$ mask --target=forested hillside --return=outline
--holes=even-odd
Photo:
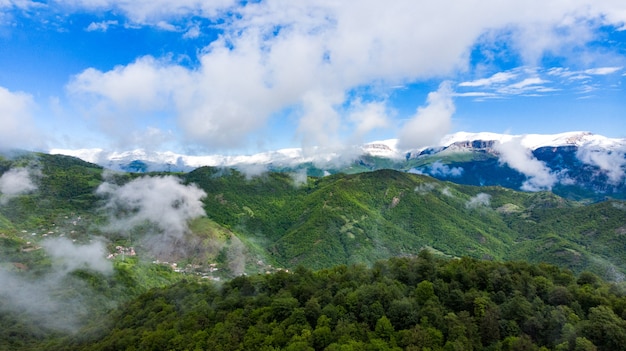
[[[281,272],[270,275],[242,276],[227,282],[220,289],[211,284],[184,281],[166,288],[153,290],[112,313],[110,323],[94,323],[90,328],[101,327],[102,331],[65,339],[46,345],[49,350],[330,350],[608,350],[626,350],[626,297],[619,286],[605,283],[592,273],[583,273],[577,277],[568,271],[547,265],[532,265],[522,262],[498,263],[468,259],[438,259],[424,250],[417,258],[398,258],[378,262],[370,269],[362,265],[342,266],[314,272],[300,266],[292,273]]]
[[[197,185],[206,191],[205,208],[208,217],[263,247],[273,260],[288,268],[300,264],[313,268],[330,267],[337,264],[369,263],[389,257],[416,255],[423,247],[450,256],[470,256],[478,258],[499,260],[512,259],[554,263],[578,271],[588,269],[610,279],[619,279],[626,270],[626,244],[618,238],[625,229],[626,207],[623,202],[609,201],[588,205],[563,199],[549,192],[525,193],[499,187],[473,187],[438,181],[430,177],[388,170],[313,178],[295,183],[293,176],[285,173],[269,173],[251,179],[236,171],[224,171],[204,167],[185,175],[186,181]]]

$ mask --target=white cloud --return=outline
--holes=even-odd
[[[598,68],[588,69],[584,71],[584,73],[594,75],[609,75],[617,72],[621,70],[622,70],[623,67],[600,67]]]
[[[186,16],[198,16],[212,18],[236,4],[236,0],[214,0],[210,1],[196,0],[180,0],[176,1],[160,0],[61,0],[57,1],[64,6],[69,6],[74,8],[79,11],[83,9],[100,11],[103,10],[120,12],[126,15],[130,20],[139,24],[147,24],[152,25],[164,20]]]
[[[37,1],[27,0],[0,0],[0,9],[5,8],[16,8],[24,10],[32,8],[41,7],[45,6],[45,4],[43,4]]]
[[[530,87],[532,90],[536,86],[541,84],[548,83],[548,81],[546,81],[540,78],[536,77],[531,77],[533,78],[527,78],[519,82],[509,85],[508,88],[514,90],[526,90]]]
[[[432,192],[436,187],[436,184],[434,183],[422,183],[415,187],[414,191],[419,194],[421,195],[425,195]]]
[[[453,96],[456,97],[465,97],[484,98],[495,98],[499,97],[499,95],[494,93],[482,92],[466,92],[464,93],[454,93]]]
[[[610,67],[599,67],[591,68],[583,70],[571,70],[567,68],[561,67],[555,67],[548,69],[546,73],[552,76],[556,76],[566,78],[577,83],[581,81],[589,81],[593,79],[592,75],[593,76],[604,76],[614,74],[622,70],[623,67],[612,66]]]
[[[76,245],[70,240],[66,238],[55,238],[45,240],[40,244],[53,259],[53,263],[55,266],[55,270],[66,274],[78,269],[88,269],[107,274],[112,273],[113,269],[112,263],[105,258],[107,252],[105,244],[101,241],[95,241],[91,243],[83,245]]]
[[[25,168],[13,168],[2,174],[0,178],[0,193],[4,195],[19,195],[28,193],[36,190],[37,188],[32,179],[29,170]]]
[[[170,23],[164,21],[160,21],[156,23],[156,27],[160,29],[165,31],[169,31],[173,32],[178,31],[178,28],[174,25]]]
[[[235,167],[237,170],[244,174],[247,180],[251,180],[252,178],[259,177],[263,175],[269,171],[268,164],[256,164],[258,163],[247,164],[241,163],[243,164],[237,164]]]
[[[199,37],[201,33],[201,31],[199,26],[196,22],[196,24],[191,25],[183,35],[183,38],[186,39],[194,39]]]
[[[0,267],[0,296],[5,303],[1,306],[8,310],[15,311],[39,325],[47,329],[72,333],[79,330],[91,316],[88,314],[94,309],[82,297],[87,296],[97,296],[101,293],[89,287],[85,282],[70,274],[75,269],[88,269],[105,274],[110,274],[113,270],[112,262],[105,259],[105,246],[103,242],[99,241],[83,245],[75,244],[67,238],[56,238],[42,241],[41,245],[51,260],[51,269],[42,274],[38,274],[36,279],[26,279],[24,275],[8,271],[4,267]]]
[[[463,174],[464,170],[462,167],[451,167],[445,164],[444,165],[441,161],[437,161],[431,165],[430,168],[429,174],[436,177],[440,176],[447,177],[451,177],[455,178],[459,177]]]
[[[373,130],[386,127],[390,125],[387,108],[384,102],[371,102],[365,103],[360,100],[354,102],[349,115],[348,118],[354,125],[353,137],[353,144],[362,143],[367,134]]]
[[[89,24],[89,26],[85,30],[89,32],[96,31],[106,32],[111,26],[116,26],[119,24],[117,20],[107,20],[105,21],[97,22],[93,22]]]
[[[537,68],[523,67],[519,67],[508,71],[497,73],[490,77],[468,82],[463,82],[457,85],[459,89],[464,90],[469,88],[481,91],[458,92],[453,96],[460,97],[473,97],[481,100],[485,99],[504,98],[512,96],[539,96],[560,90],[550,85],[554,85],[553,82],[541,77],[543,75],[553,76],[557,75],[563,77],[567,71],[553,68],[546,71]]]
[[[126,123],[113,123],[106,133],[119,136],[118,128],[127,131],[136,110],[161,112],[175,119],[187,140],[212,148],[233,148],[273,138],[263,133],[272,117],[290,118],[298,127],[296,134],[305,146],[337,144],[354,135],[344,131],[354,129],[356,136],[368,130],[386,127],[376,110],[376,118],[356,123],[345,108],[359,99],[359,87],[375,85],[381,88],[375,99],[381,100],[394,87],[424,79],[445,77],[467,70],[470,49],[486,33],[491,33],[494,41],[506,38],[529,65],[535,64],[544,52],[559,55],[591,39],[595,27],[591,19],[603,18],[606,23],[622,23],[626,16],[616,15],[626,4],[579,1],[555,4],[549,7],[537,0],[513,3],[497,1],[438,2],[428,3],[405,0],[388,4],[373,0],[363,1],[357,6],[347,1],[329,2],[321,0],[297,1],[271,0],[241,3],[228,0],[209,2],[196,0],[168,1],[150,1],[74,0],[65,2],[79,9],[117,9],[134,22],[188,31],[183,37],[192,38],[200,34],[185,16],[214,19],[222,14],[222,35],[199,53],[199,66],[191,69],[171,59],[140,58],[134,62],[104,73],[90,68],[79,74],[69,85],[69,90],[78,95],[87,94],[89,98],[81,102],[86,106],[94,106],[102,119],[121,118]],[[552,90],[541,77],[527,77],[509,87],[509,93],[544,94]],[[428,123],[418,123],[415,116],[404,130],[401,139],[408,140],[405,131],[409,127],[421,136],[437,135],[450,126],[444,117],[438,126]],[[517,72],[503,72],[484,79],[461,83],[465,88],[494,87],[509,82]]]
[[[187,81],[188,72],[183,68],[172,64],[167,60],[158,60],[149,56],[138,59],[134,62],[126,66],[116,66],[112,71],[104,72],[91,68],[75,76],[67,86],[68,91],[73,95],[88,94],[106,99],[99,102],[99,108],[103,108],[106,103],[110,103],[123,110],[130,110],[153,111],[165,108],[173,92],[183,87],[179,85]]]
[[[143,225],[147,222],[156,225],[158,229],[168,237],[179,238],[188,231],[188,221],[195,218],[205,215],[201,199],[205,197],[207,193],[193,185],[183,185],[180,179],[172,176],[164,177],[144,177],[136,179],[120,186],[107,182],[101,184],[96,192],[107,199],[105,207],[111,214],[110,230],[127,231],[139,225]]]
[[[464,82],[460,83],[459,86],[464,87],[480,87],[491,86],[497,84],[504,83],[513,79],[519,75],[513,72],[499,72],[488,78],[484,78],[472,81]]]
[[[619,184],[624,178],[626,174],[626,150],[623,149],[619,150],[599,150],[582,146],[577,151],[577,156],[583,163],[592,165],[600,168],[607,175],[608,179],[611,184]]]
[[[289,174],[292,180],[295,187],[299,187],[307,184],[308,180],[307,170],[308,169],[304,168],[302,169],[297,171]]]
[[[479,208],[488,207],[490,206],[491,195],[484,193],[480,193],[475,196],[470,198],[465,204],[466,208],[471,209],[475,209]]]
[[[451,119],[455,109],[454,103],[452,99],[453,93],[449,82],[442,83],[437,91],[429,93],[426,106],[418,108],[416,113],[404,126],[399,136],[398,144],[398,148],[403,149],[413,149],[430,145],[435,145],[442,137],[448,133],[451,127]]]
[[[23,148],[30,147],[39,143],[36,139],[37,135],[32,120],[32,113],[36,106],[31,95],[21,92],[12,92],[5,88],[0,87],[0,149],[7,148]]]
[[[30,193],[34,191],[38,188],[33,179],[37,174],[33,174],[26,168],[13,168],[0,175],[0,205],[5,205],[13,198],[17,196]]]
[[[510,167],[525,175],[528,179],[523,184],[521,189],[527,191],[534,191],[549,190],[558,182],[558,178],[544,162],[540,161],[533,156],[531,150],[525,147],[521,143],[521,138],[512,138],[510,141],[498,143],[494,146],[495,150],[499,152],[499,158],[501,163],[505,163]]]

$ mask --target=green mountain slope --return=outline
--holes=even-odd
[[[619,242],[619,236],[623,231],[623,202],[607,202],[590,205],[569,201],[547,192],[526,193],[498,187],[473,187],[438,181],[429,177],[387,170],[346,175],[336,175],[320,178],[309,178],[308,183],[297,186],[287,173],[271,173],[251,180],[234,171],[225,173],[209,168],[201,168],[185,176],[186,181],[198,184],[208,195],[204,202],[208,217],[230,228],[242,238],[252,238],[275,260],[287,268],[300,264],[314,268],[330,267],[337,264],[372,263],[379,259],[396,256],[414,255],[425,247],[449,256],[468,256],[498,260],[515,259],[553,263],[579,271],[588,268],[608,278],[617,279],[626,266],[621,258],[626,249]],[[593,237],[588,233],[593,228]]]
[[[428,246],[451,255],[467,254],[477,257],[492,257],[500,259],[505,256],[507,243],[511,241],[513,234],[498,217],[477,209],[466,209],[465,203],[469,197],[465,194],[446,196],[440,193],[447,185],[425,177],[390,171],[379,171],[324,179],[317,184],[316,191],[309,196],[303,205],[300,222],[290,229],[274,245],[292,265],[301,263],[307,266],[319,267],[335,263],[373,262],[382,258],[401,255],[414,255],[422,248]]]
[[[204,167],[180,176],[186,184],[195,183],[208,194],[203,201],[207,218],[192,222],[190,233],[174,243],[181,250],[174,258],[182,264],[207,267],[213,263],[224,275],[264,271],[272,267],[293,268],[300,264],[313,268],[331,267],[337,264],[370,263],[389,257],[414,255],[424,248],[449,256],[466,256],[498,260],[519,259],[535,262],[548,262],[579,271],[589,269],[609,279],[619,279],[626,271],[626,248],[620,239],[624,234],[624,202],[609,201],[588,205],[566,200],[548,192],[526,193],[499,187],[474,187],[439,181],[426,176],[388,170],[315,178],[309,177],[305,183],[288,173],[268,173],[251,179],[236,171]],[[38,190],[11,198],[0,209],[0,234],[17,237],[24,242],[41,240],[46,236],[64,236],[84,243],[95,235],[103,235],[101,228],[108,218],[101,211],[103,199],[94,193],[102,181],[102,168],[70,157],[35,154],[27,154],[12,160],[2,160],[3,172],[16,167],[29,167]],[[128,234],[108,235],[110,253],[118,245],[130,245]],[[109,182],[124,184],[140,176],[133,174],[118,174],[107,178]],[[137,228],[131,234],[140,238],[143,228]]]

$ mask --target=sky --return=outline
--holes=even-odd
[[[520,134],[583,131],[626,139],[626,3],[622,0],[526,0],[522,1],[480,0],[363,0],[358,2],[334,0],[276,0],[246,1],[224,0],[0,0],[0,147],[34,150],[99,148],[111,151],[139,149],[196,154],[245,154],[290,147],[338,149],[371,141],[396,138],[401,149],[410,149],[436,144],[445,134],[460,131]]]

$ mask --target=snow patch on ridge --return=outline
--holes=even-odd
[[[233,167],[251,165],[270,165],[291,166],[309,162],[317,164],[335,163],[346,160],[346,156],[339,150],[329,150],[325,147],[307,149],[307,153],[299,148],[291,148],[248,155],[206,155],[196,156],[179,154],[172,152],[148,152],[142,149],[120,152],[107,152],[99,148],[70,150],[72,149],[50,149],[49,154],[61,154],[75,157],[112,169],[119,169],[124,165],[136,160],[163,166],[171,165],[180,170],[187,170],[203,166],[224,167]],[[614,150],[618,151],[626,149],[626,139],[609,138],[587,132],[576,131],[549,135],[536,134],[514,135],[483,132],[478,133],[460,132],[445,136],[438,144],[429,148],[447,148],[453,145],[476,141],[493,142],[501,144],[510,142],[514,140],[523,147],[532,151],[542,147],[575,146],[581,148],[597,150]],[[418,154],[429,147],[416,150],[398,150],[398,139],[390,139],[379,141],[374,141],[352,149],[346,149],[353,158],[364,155],[393,159],[402,159],[409,152]]]
[[[587,147],[591,146],[611,149],[626,146],[626,139],[622,139],[608,138],[600,135],[596,135],[589,132],[574,131],[570,132],[555,134],[531,134],[519,135],[501,134],[485,132],[477,133],[460,132],[448,135],[441,140],[440,145],[446,147],[459,142],[482,140],[483,141],[494,141],[502,143],[510,142],[515,139],[520,140],[521,145],[531,150],[535,150],[542,147],[553,147],[568,146]]]

